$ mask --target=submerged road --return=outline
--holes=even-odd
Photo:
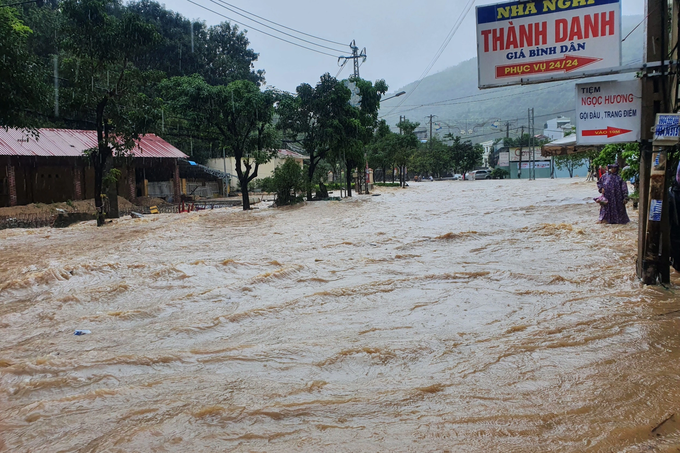
[[[87,222],[65,229],[3,230],[0,240],[0,451],[31,452],[387,451],[518,452],[678,452],[680,444],[680,282],[675,272],[671,288],[642,287],[635,278],[637,212],[631,211],[631,225],[597,225],[596,185],[576,179],[525,181],[457,181],[413,183],[406,189],[381,189],[379,197],[361,196],[344,200],[246,212],[230,209],[119,220],[100,229]],[[74,329],[89,329],[92,334],[74,337]]]

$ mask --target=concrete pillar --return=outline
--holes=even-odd
[[[179,170],[179,165],[177,161],[175,159],[174,168],[174,202],[176,203],[180,203],[181,199],[180,175]]]
[[[82,182],[83,172],[81,166],[76,166],[73,170],[74,183],[73,190],[73,200],[83,200],[82,186]]]
[[[10,206],[17,206],[17,196],[16,183],[15,168],[10,162],[7,167],[7,172],[9,191],[9,202]]]

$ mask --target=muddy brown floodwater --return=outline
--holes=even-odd
[[[640,286],[634,275],[638,213],[631,211],[631,225],[598,226],[595,184],[577,180],[509,181],[412,183],[408,189],[383,189],[380,196],[245,212],[231,209],[120,220],[99,230],[86,222],[66,229],[0,230],[0,450],[15,452],[401,451],[502,452],[677,452],[680,447],[680,305],[677,273],[670,288]],[[73,336],[74,329],[91,329],[91,335]]]

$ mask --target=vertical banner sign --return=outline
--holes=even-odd
[[[479,88],[519,84],[533,80],[546,80],[567,79],[581,75],[586,71],[606,69],[620,66],[621,54],[621,13],[619,0],[539,0],[535,1],[518,1],[477,7],[477,44]]]
[[[610,81],[576,84],[576,145],[604,145],[612,143],[622,143],[638,141],[641,135],[641,80],[633,80],[629,81]]]

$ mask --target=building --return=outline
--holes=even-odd
[[[549,120],[544,124],[544,128],[543,135],[547,137],[551,140],[556,140],[565,137],[566,133],[573,131],[574,128],[571,123],[569,118],[560,116]]]
[[[493,167],[495,165],[492,165],[494,160],[493,156],[502,148],[504,147],[504,139],[495,139],[479,143],[484,148],[483,158],[483,162],[482,167],[485,168]]]
[[[274,169],[283,164],[287,158],[292,158],[302,167],[306,156],[287,149],[278,149],[275,157],[266,163],[259,165],[257,179],[261,179],[267,177],[272,176]],[[236,161],[234,157],[224,157],[220,158],[209,159],[206,164],[207,167],[214,170],[217,170],[229,175],[231,189],[236,189],[238,184],[236,168]]]
[[[94,198],[94,170],[85,151],[97,147],[97,132],[88,130],[48,129],[39,129],[36,136],[18,129],[0,129],[0,207],[38,203],[49,203]],[[184,153],[154,134],[147,134],[139,139],[136,147],[127,156],[114,158],[114,166],[122,172],[118,182],[118,194],[132,201],[139,196],[154,196],[158,192],[166,192],[179,199],[181,185],[178,161],[187,157]]]

